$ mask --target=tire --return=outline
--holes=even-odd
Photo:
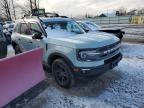
[[[5,58],[7,55],[7,43],[5,42],[1,42],[0,45],[0,59]]]
[[[62,59],[56,59],[52,64],[52,73],[56,82],[57,82],[57,84],[64,88],[69,88],[73,86],[75,84],[75,80],[71,70],[68,64]]]
[[[19,46],[20,45],[16,45],[14,46],[15,54],[16,55],[22,53],[22,51]]]

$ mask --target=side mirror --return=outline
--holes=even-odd
[[[42,34],[43,33],[34,33],[32,37],[32,39],[43,39]]]

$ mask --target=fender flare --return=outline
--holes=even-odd
[[[74,66],[70,59],[66,56],[63,54],[56,52],[54,53],[52,53],[48,58],[48,65],[51,66],[53,61],[59,58],[63,59],[66,63],[68,63],[71,68],[75,67]]]

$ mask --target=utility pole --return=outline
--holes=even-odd
[[[16,14],[14,4],[13,0],[12,0],[12,5],[14,14],[14,18],[16,21]]]
[[[32,4],[32,0],[29,0],[30,4],[30,5],[31,13],[33,8]]]
[[[38,0],[38,8],[39,10],[40,1]]]
[[[37,9],[37,0],[34,0],[34,4],[36,9]]]

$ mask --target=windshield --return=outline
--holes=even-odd
[[[9,28],[14,28],[14,25],[9,25]]]
[[[94,23],[90,22],[89,22],[85,22],[85,23],[88,27],[89,28],[93,31],[101,30],[99,29],[102,28]]]
[[[72,33],[76,34],[80,34],[84,33],[83,29],[74,21],[44,21],[46,22],[42,22],[46,25],[47,29],[48,29],[52,31],[53,30],[57,30],[58,31],[71,33],[74,34]]]

